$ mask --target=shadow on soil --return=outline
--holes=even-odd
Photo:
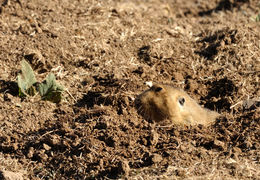
[[[0,84],[1,90],[0,88],[0,93],[9,93],[14,96],[18,96],[19,92],[18,90],[19,90],[17,82],[11,81],[0,80]]]
[[[239,8],[239,7],[241,4],[249,2],[249,0],[235,0],[231,2],[230,0],[221,0],[215,8],[209,10],[203,11],[201,11],[197,14],[200,16],[209,16],[214,12],[224,11],[231,10],[234,8]]]
[[[225,45],[236,43],[237,41],[235,37],[237,30],[234,30],[225,29],[217,31],[212,35],[206,36],[206,37],[199,41],[197,42],[200,43],[204,43],[202,49],[202,50],[195,51],[195,53],[209,60],[213,60],[213,58],[217,55],[219,50],[217,49],[221,46],[221,42],[224,42]]]
[[[148,45],[149,46],[144,46],[139,49],[137,54],[139,58],[139,59],[143,61],[149,65],[151,64],[150,49],[152,48]]]
[[[238,89],[232,81],[226,78],[225,78],[211,82],[210,80],[207,84],[208,84],[211,86],[210,88],[207,96],[202,99],[204,100],[208,100],[212,98],[216,98],[218,99],[217,102],[211,103],[213,102],[208,101],[205,105],[206,108],[214,110],[215,109],[221,110],[222,109],[229,110],[231,105],[228,98],[230,96],[232,96],[237,93]]]
[[[78,101],[75,105],[79,107],[83,107],[92,108],[95,106],[93,105],[99,105],[103,104],[106,105],[111,104],[111,101],[107,98],[103,96],[102,97],[102,92],[98,92],[90,91],[85,95],[84,94],[83,98]]]

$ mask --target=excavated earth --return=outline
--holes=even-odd
[[[24,179],[178,179],[260,179],[260,171],[260,23],[255,20],[260,11],[260,4],[258,0],[214,0],[210,1],[192,0],[147,0],[143,1],[133,0],[74,0],[0,0],[0,168],[3,177],[5,171],[16,173]],[[200,104],[223,115],[210,126],[182,126],[170,125],[164,126],[147,121],[137,113],[134,104],[135,97],[146,89],[146,81],[168,84],[182,88]],[[32,97],[20,98],[18,94],[17,76],[21,68],[20,63],[23,59],[29,62],[35,72],[37,80],[41,83],[50,72],[55,74],[57,81],[65,87],[62,103],[57,104],[43,100],[37,95]]]

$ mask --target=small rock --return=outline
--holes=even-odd
[[[41,149],[37,154],[38,158],[43,161],[47,161],[48,160],[48,156],[49,155],[45,154],[45,150]]]
[[[242,150],[240,148],[236,147],[234,147],[233,150],[235,153],[241,154],[242,152]]]
[[[15,151],[19,148],[18,143],[14,143],[13,145],[12,143],[13,150],[15,150]]]
[[[243,103],[243,108],[249,110],[247,109],[251,109],[252,110],[258,108],[256,107],[260,107],[260,99],[246,99],[248,100],[244,100]]]
[[[50,150],[51,148],[51,147],[44,143],[43,146],[44,149],[46,150]]]
[[[185,170],[181,169],[176,169],[175,171],[176,175],[181,177],[185,177],[186,173]]]
[[[156,131],[152,130],[151,133],[151,144],[154,146],[156,146],[157,142],[158,144],[159,135]]]
[[[155,153],[155,155],[154,153],[152,159],[153,163],[157,163],[162,161],[163,159],[161,155]]]
[[[235,160],[231,158],[230,158],[228,159],[224,162],[224,163],[227,168],[232,169],[236,169],[237,165],[238,165],[236,160]]]
[[[121,171],[121,173],[122,171],[125,176],[129,176],[130,168],[127,160],[122,160],[124,161],[120,161],[119,166],[119,168]]]
[[[50,144],[52,145],[50,146],[54,146],[59,145],[61,144],[61,140],[59,136],[57,135],[49,135],[46,137],[46,141]]]
[[[100,159],[99,164],[100,169],[103,170],[104,170],[104,163],[103,159]]]
[[[178,72],[174,72],[173,75],[173,79],[177,81],[181,81],[185,79],[184,78],[182,74]]]
[[[13,171],[8,171],[2,170],[4,171],[0,171],[0,179],[5,180],[22,180],[24,179],[22,173],[12,172]]]
[[[220,150],[224,150],[225,148],[225,143],[221,141],[215,139],[214,142],[214,147],[220,149]]]
[[[30,147],[28,151],[27,156],[28,158],[32,158],[34,154],[34,148],[32,147]]]

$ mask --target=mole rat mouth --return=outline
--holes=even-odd
[[[135,98],[134,103],[135,106],[141,105],[141,99],[139,98]]]
[[[138,112],[142,111],[140,110],[144,108],[144,106],[143,108],[144,103],[142,99],[138,97],[138,98],[135,99],[134,104],[134,105]]]

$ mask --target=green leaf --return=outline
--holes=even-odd
[[[256,22],[259,22],[260,20],[260,12],[256,17]]]
[[[62,93],[64,90],[63,86],[59,85],[56,81],[55,75],[52,73],[50,73],[47,77],[45,81],[42,83],[38,85],[38,90],[42,98],[42,99],[50,101],[55,103],[59,103],[61,101],[62,97]]]
[[[19,96],[26,96],[27,94],[30,95],[34,95],[35,93],[35,88],[34,90],[33,85],[37,82],[33,71],[29,63],[24,60],[22,60],[21,63],[21,74],[18,75],[17,84],[18,82],[19,92]]]

